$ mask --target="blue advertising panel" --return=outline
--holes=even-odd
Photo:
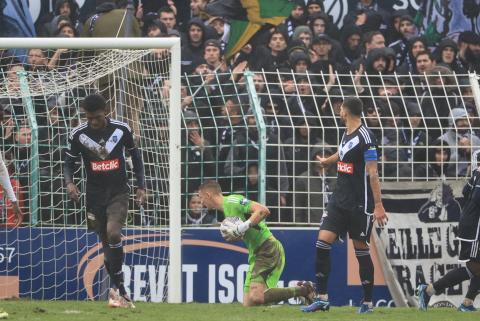
[[[18,284],[18,288],[9,295],[39,299],[99,299],[99,295],[106,286],[99,281],[106,276],[103,267],[103,253],[96,235],[80,229],[21,228],[14,230],[0,230],[0,282],[2,286]],[[217,228],[186,228],[183,233],[183,301],[188,302],[224,303],[243,302],[243,285],[245,274],[248,268],[247,261],[248,253],[242,242],[228,243],[224,241]],[[123,268],[127,289],[135,301],[165,302],[167,271],[168,243],[164,232],[159,230],[126,229],[124,240],[125,264]],[[314,280],[315,241],[318,231],[313,228],[274,229],[271,231],[284,245],[286,256],[286,264],[279,285],[283,287],[295,285],[298,280]],[[332,269],[329,287],[329,292],[333,305],[358,305],[362,295],[362,289],[357,277],[358,271],[347,242],[337,242],[332,249]],[[381,276],[376,282],[382,284],[375,287],[374,295],[377,305],[391,305],[391,298]],[[296,304],[295,299],[288,303]]]

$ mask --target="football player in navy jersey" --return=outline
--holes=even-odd
[[[135,145],[132,131],[127,124],[106,117],[106,102],[104,98],[97,94],[86,96],[82,105],[88,121],[71,130],[68,141],[69,145],[65,155],[64,176],[68,194],[72,200],[79,202],[80,193],[73,180],[75,162],[82,157],[87,176],[86,187],[87,226],[99,235],[103,246],[105,267],[116,288],[109,291],[109,306],[135,308],[125,290],[122,268],[123,261],[122,228],[126,221],[130,189],[128,183],[125,158],[125,149],[131,156],[137,186],[136,197],[137,203],[143,204],[145,197],[145,185],[144,168],[141,154]]]
[[[474,160],[472,176],[463,188],[463,194],[465,203],[460,216],[457,238],[460,240],[460,246],[459,261],[465,263],[465,265],[451,270],[441,278],[430,284],[420,284],[417,289],[418,302],[420,310],[426,311],[428,307],[431,296],[442,293],[446,289],[450,287],[461,283],[470,279],[470,286],[463,302],[457,309],[462,312],[473,312],[477,310],[473,304],[480,288],[480,251],[479,247],[480,243],[480,168],[478,163],[480,154],[477,152],[471,156]]]
[[[346,127],[338,151],[333,155],[327,158],[316,157],[323,168],[336,163],[337,167],[337,184],[320,222],[320,228],[316,248],[316,262],[315,266],[317,289],[317,299],[311,304],[303,308],[303,312],[311,312],[319,310],[326,311],[330,309],[330,304],[327,292],[327,286],[330,269],[330,251],[333,243],[347,232],[352,240],[359,265],[360,277],[364,291],[364,295],[358,313],[368,313],[373,311],[372,295],[374,282],[374,268],[369,251],[369,241],[374,220],[382,227],[387,223],[388,218],[382,203],[380,185],[377,166],[377,148],[374,134],[362,123],[361,119],[363,104],[359,98],[351,97],[345,99],[340,109],[340,116]]]

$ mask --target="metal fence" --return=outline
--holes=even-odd
[[[291,72],[260,72],[240,74],[218,74],[207,71],[183,77],[182,95],[183,119],[182,146],[182,189],[185,218],[193,211],[196,218],[210,215],[195,204],[195,192],[201,182],[207,179],[218,179],[225,193],[241,193],[254,200],[264,201],[271,211],[270,222],[318,224],[326,201],[335,187],[336,168],[321,170],[315,161],[316,156],[325,157],[335,152],[344,130],[339,114],[340,105],[346,96],[359,96],[364,103],[363,120],[375,135],[380,152],[379,169],[382,181],[438,180],[445,178],[461,178],[470,175],[473,153],[480,148],[480,122],[478,116],[480,93],[477,75],[457,75],[442,67],[436,67],[430,73],[421,75],[341,74],[295,74]],[[205,222],[185,219],[186,223],[201,223]]]

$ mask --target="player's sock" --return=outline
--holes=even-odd
[[[104,265],[107,272],[109,276],[113,279],[111,274],[110,261],[109,263],[110,253],[110,249],[108,243],[104,242],[103,244],[104,260]]]
[[[460,283],[471,278],[473,276],[469,270],[465,267],[461,267],[450,271],[440,279],[433,283],[433,288],[436,294],[440,293],[444,290],[449,287]]]
[[[304,287],[291,287],[287,288],[272,288],[265,290],[264,295],[264,304],[272,303],[276,303],[282,301],[287,300],[293,297],[304,296],[308,295],[308,290]]]
[[[327,294],[328,283],[328,279],[330,271],[331,264],[330,262],[330,258],[331,244],[327,242],[321,240],[317,240],[316,245],[316,263],[315,267],[316,277],[317,292],[319,295],[323,295]]]
[[[465,298],[471,300],[472,302],[475,301],[476,296],[479,294],[480,290],[480,277],[475,277],[473,278],[472,278],[466,295]]]
[[[124,286],[124,282],[122,269],[123,259],[123,246],[121,241],[116,244],[109,244],[109,248],[110,248],[109,252],[110,256],[108,260],[109,261],[110,275],[115,286],[119,289],[120,295],[125,295],[126,291]]]
[[[374,268],[372,260],[368,249],[364,250],[365,249],[356,249],[355,252],[359,265],[359,271],[360,277],[362,284],[364,295],[363,302],[372,302],[373,291],[374,279]]]

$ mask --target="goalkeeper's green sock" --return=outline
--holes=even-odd
[[[287,300],[293,297],[305,296],[308,295],[308,290],[304,287],[291,287],[287,288],[273,288],[267,289],[264,293],[264,304],[272,303],[276,303],[282,301]]]

